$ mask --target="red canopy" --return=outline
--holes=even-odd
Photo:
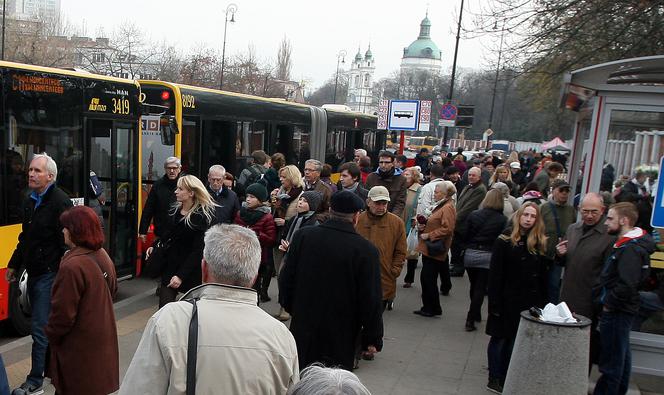
[[[558,137],[556,137],[550,141],[546,142],[543,142],[541,148],[543,151],[548,150],[570,150],[569,146],[561,139]]]

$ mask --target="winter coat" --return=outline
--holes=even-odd
[[[407,193],[406,204],[401,218],[404,222],[407,235],[410,230],[411,226],[411,222],[416,219],[417,213],[418,212],[419,196],[421,193],[423,187],[418,183],[414,183],[407,189]]]
[[[565,267],[564,275],[562,281],[560,300],[565,301],[571,311],[589,318],[593,318],[593,288],[598,285],[601,269],[611,252],[615,237],[609,234],[602,218],[596,225],[584,232],[584,223],[580,221],[569,226],[565,236],[568,251],[564,258],[558,258]]]
[[[422,174],[428,175],[430,170],[431,162],[431,156],[427,155],[422,155],[418,153],[415,157],[415,165],[420,167]]]
[[[195,394],[285,394],[290,386],[299,380],[297,352],[294,340],[286,327],[257,306],[257,294],[253,289],[209,283],[190,290],[180,301],[167,304],[150,318],[123,381],[119,395],[151,394],[185,395],[186,387],[187,347],[189,327],[192,315],[192,304],[184,299],[197,298],[198,334],[196,385]]]
[[[402,216],[406,202],[407,193],[406,190],[406,178],[402,174],[401,170],[395,169],[393,174],[387,175],[381,174],[377,171],[370,174],[367,178],[365,186],[368,191],[373,187],[378,185],[386,187],[390,196],[390,201],[388,204],[388,210],[392,213],[398,216]]]
[[[569,226],[575,222],[576,216],[576,212],[573,206],[566,204],[561,206],[551,201],[548,201],[540,206],[542,218],[545,225],[545,233],[547,237],[547,248],[546,255],[552,260],[556,254],[556,246],[565,233]],[[558,219],[559,229],[556,225],[556,214]],[[557,234],[559,230],[562,234]]]
[[[273,190],[281,187],[281,180],[280,182],[278,171],[271,167],[265,171],[263,179],[268,192],[274,191]]]
[[[601,271],[599,289],[600,301],[606,310],[617,311],[630,314],[637,314],[640,306],[639,288],[650,272],[650,256],[655,250],[655,244],[651,236],[639,228],[635,228],[616,241],[613,246],[611,254],[605,263]]]
[[[117,279],[114,265],[107,253],[102,249],[95,251],[82,247],[75,247],[66,253],[62,260],[52,288],[51,307],[48,323],[45,329],[50,348],[50,356],[47,374],[59,394],[109,394],[119,389],[119,357],[117,331],[112,300],[117,291]],[[104,278],[103,272],[108,275]]]
[[[147,234],[150,223],[154,222],[154,232],[155,236],[161,238],[168,233],[172,224],[170,217],[171,206],[175,203],[176,199],[174,192],[177,186],[177,180],[171,180],[165,175],[154,183],[149,193],[144,207],[142,213],[139,229],[139,234],[143,235]]]
[[[549,192],[550,182],[551,182],[550,177],[546,171],[540,171],[535,177],[533,181],[537,183],[539,190],[543,197],[547,197],[549,196]]]
[[[209,193],[219,206],[215,208],[215,223],[222,224],[232,224],[236,214],[240,208],[240,201],[235,192],[225,186],[224,185],[219,193],[215,192],[208,186],[207,189]]]
[[[382,299],[380,273],[380,262],[378,249],[356,232],[352,223],[332,219],[315,227],[308,227],[297,232],[292,240],[279,279],[280,300],[283,306],[292,316],[290,327],[296,341],[301,369],[314,362],[321,362],[328,366],[340,366],[347,370],[353,369],[356,343],[361,331],[360,344],[362,348],[373,345],[380,349],[382,345],[381,326]]]
[[[456,225],[455,232],[461,235],[465,234],[466,220],[470,213],[477,209],[484,198],[487,192],[486,186],[480,182],[474,185],[467,185],[458,196],[456,206]]]
[[[265,212],[261,218],[253,224],[249,224],[242,219],[240,211],[238,212],[235,219],[235,223],[241,226],[249,228],[255,232],[258,238],[261,248],[261,263],[265,263],[268,262],[268,254],[271,253],[271,248],[276,245],[277,231],[273,216],[269,212]]]
[[[66,249],[59,217],[64,211],[73,205],[67,194],[53,183],[45,192],[39,205],[35,208],[36,200],[29,196],[24,200],[23,211],[22,230],[18,238],[18,243],[7,266],[17,271],[22,268],[26,268],[29,275],[34,278],[45,273],[57,271],[62,257]]]
[[[468,217],[466,229],[463,238],[466,248],[484,251],[491,251],[496,240],[502,233],[507,223],[507,218],[503,215],[502,211],[486,208],[473,211]]]
[[[467,169],[467,166],[465,161],[461,160],[454,160],[453,163],[453,165],[459,169],[459,173],[463,176],[465,173]]]
[[[437,255],[433,255],[428,252],[428,248],[425,241],[420,238],[418,243],[417,250],[427,257],[441,261],[446,261],[449,249],[451,245],[455,230],[456,218],[456,211],[452,199],[448,199],[436,207],[433,211],[431,215],[427,220],[424,231],[420,231],[420,235],[428,232],[428,241],[443,240],[445,248],[441,254]]]
[[[182,283],[178,290],[180,292],[185,292],[192,288],[201,284],[201,263],[204,245],[204,234],[211,224],[199,209],[191,214],[191,224],[187,225],[183,216],[179,210],[170,216],[171,225],[169,233],[163,237],[168,241],[168,249],[165,255],[166,262],[163,267],[161,277],[161,282],[162,286],[167,286],[173,276],[177,276],[181,279]]]
[[[493,249],[489,273],[488,290],[488,308],[489,316],[486,328],[486,333],[491,336],[515,339],[520,319],[521,311],[534,307],[544,307],[547,293],[547,272],[550,261],[542,254],[532,254],[528,251],[523,237],[517,246],[513,246],[509,236],[510,228],[496,240]]]
[[[359,217],[358,222],[355,227],[357,232],[372,243],[379,251],[381,267],[382,300],[393,300],[396,295],[396,281],[401,272],[407,252],[405,227],[403,221],[395,215],[389,212],[382,216],[378,216],[372,215],[369,211],[365,211]]]

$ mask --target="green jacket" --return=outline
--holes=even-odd
[[[562,206],[554,203],[552,201],[548,201],[544,203],[540,207],[545,227],[545,233],[547,237],[547,249],[546,254],[548,258],[554,258],[556,252],[555,248],[559,241],[559,238],[563,238],[569,226],[573,224],[576,220],[576,212],[573,206],[567,205],[568,204]],[[554,213],[554,209],[557,215],[559,223],[559,231],[556,223]]]

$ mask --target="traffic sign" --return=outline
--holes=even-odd
[[[388,130],[407,130],[414,131],[418,129],[418,125],[420,104],[419,100],[392,100],[390,103],[388,122]]]
[[[654,201],[651,219],[651,226],[658,228],[664,228],[664,182],[661,180],[659,180],[658,185],[655,196]],[[664,169],[664,155],[660,160],[660,164],[659,169]]]
[[[455,120],[457,115],[457,107],[450,103],[446,103],[441,106],[439,114],[440,115],[440,119],[447,120]]]

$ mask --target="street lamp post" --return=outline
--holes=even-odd
[[[340,50],[338,54],[337,55],[337,64],[335,82],[334,95],[333,99],[333,103],[336,104],[337,87],[338,85],[340,59],[342,64],[345,63],[345,58],[346,54],[347,54],[345,50]]]
[[[454,89],[456,68],[457,59],[459,42],[460,38],[460,34],[463,12],[464,4],[464,0],[461,0],[460,12],[459,17],[457,29],[455,48],[453,60],[452,70],[448,100],[450,102],[452,101]],[[443,147],[448,147],[448,128],[446,125],[444,128]]]
[[[3,0],[2,22],[2,43],[1,47],[0,60],[5,60],[5,47],[6,17],[6,0]]]
[[[489,130],[492,126],[492,124],[496,95],[497,87],[499,75],[502,52],[503,43],[505,30],[505,20],[503,20],[502,30],[501,35],[498,56],[498,61],[495,76],[493,90],[489,119],[488,126]],[[497,30],[497,21],[494,26],[494,30]]]
[[[234,23],[235,21],[234,16],[238,8],[236,4],[231,3],[227,7],[225,11],[225,16],[224,31],[222,53],[222,61],[220,77],[220,90],[223,90],[224,77],[225,59],[226,40],[227,26],[229,21],[228,16],[230,12],[231,16],[230,22]]]

